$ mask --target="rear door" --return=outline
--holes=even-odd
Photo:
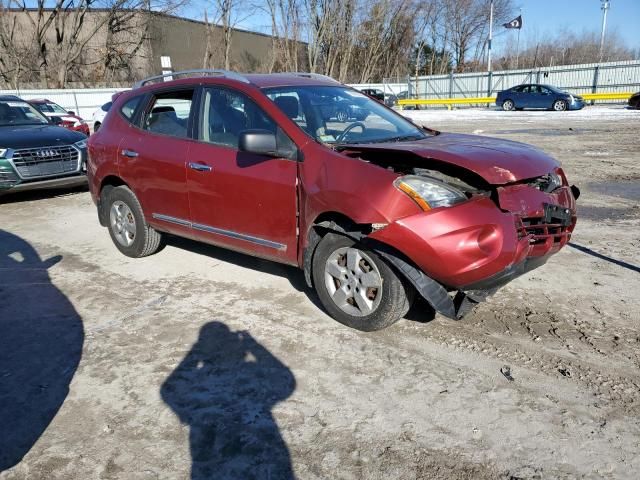
[[[292,264],[297,264],[297,161],[284,158],[275,158],[238,151],[238,140],[241,132],[252,129],[268,130],[278,135],[278,142],[294,144],[257,103],[244,93],[227,87],[204,87],[201,95],[199,119],[197,126],[197,141],[190,147],[188,155],[187,182],[194,234],[199,235],[202,240],[260,256]]]
[[[179,234],[189,234],[188,224],[190,215],[188,195],[186,185],[186,164],[191,144],[190,136],[194,88],[182,88],[155,92],[149,97],[138,121],[138,127],[123,137],[118,150],[119,158],[120,174],[134,190],[141,203],[148,221],[167,231],[174,231]]]

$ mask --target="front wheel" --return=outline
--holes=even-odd
[[[330,315],[339,322],[352,328],[363,331],[376,331],[387,327],[396,322],[408,312],[413,298],[413,289],[395,273],[393,269],[375,253],[345,236],[329,233],[320,241],[313,258],[313,277],[314,285],[321,302]]]
[[[502,103],[502,109],[505,111],[510,111],[514,110],[515,106],[514,102],[512,100],[508,99]]]
[[[556,111],[564,111],[567,109],[567,105],[566,101],[562,100],[556,100],[553,104],[553,110]]]
[[[148,225],[145,220],[142,208],[135,194],[127,186],[118,186],[107,192],[105,206],[109,232],[114,244],[124,255],[135,258],[139,258],[153,254],[160,248],[162,238],[161,234]]]

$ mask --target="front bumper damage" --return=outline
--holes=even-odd
[[[546,193],[524,184],[498,187],[496,201],[486,197],[477,198],[458,206],[430,211],[399,220],[367,236],[368,244],[398,269],[437,312],[451,319],[461,319],[478,303],[483,301],[513,279],[542,265],[568,242],[576,222],[575,200],[580,192],[574,187],[562,187],[551,193]]]

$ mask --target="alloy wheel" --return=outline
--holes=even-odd
[[[112,203],[110,210],[110,225],[116,239],[122,246],[127,247],[131,246],[135,240],[136,232],[136,223],[133,213],[127,204],[119,200]]]
[[[356,248],[342,247],[334,251],[328,258],[325,265],[325,285],[332,300],[343,312],[353,316],[363,316],[370,315],[379,307],[382,295],[382,277],[378,268],[373,260],[364,252]]]

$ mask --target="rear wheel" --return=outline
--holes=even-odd
[[[505,111],[510,111],[514,110],[515,106],[514,102],[510,99],[506,99],[502,104],[502,109]]]
[[[313,258],[313,279],[315,288],[324,307],[335,320],[352,328],[363,331],[373,331],[385,328],[396,322],[406,314],[413,298],[413,289],[385,262],[377,254],[345,236],[329,233],[320,241]]]
[[[156,252],[161,245],[162,235],[148,225],[145,220],[142,208],[137,198],[127,186],[119,186],[110,190],[106,195],[105,210],[107,217],[109,233],[115,245],[123,254],[134,258],[138,258],[150,255]]]
[[[555,100],[553,104],[553,110],[556,111],[565,111],[567,108],[567,102],[563,100]]]

